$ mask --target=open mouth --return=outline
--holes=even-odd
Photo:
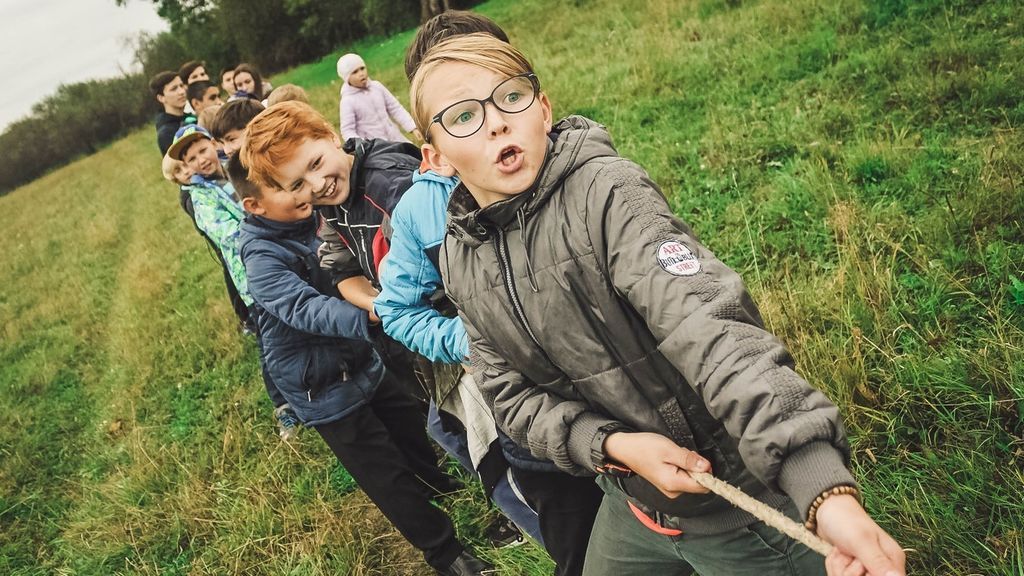
[[[523,156],[522,149],[513,145],[509,145],[500,150],[497,160],[498,168],[503,172],[513,172],[519,169],[523,162]]]

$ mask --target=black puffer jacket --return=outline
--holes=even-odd
[[[481,210],[463,185],[454,191],[449,206],[450,228],[441,263],[448,292],[466,322],[474,357],[474,376],[494,408],[496,421],[516,442],[575,474],[593,474],[601,452],[592,445],[599,427],[613,423],[664,435],[710,459],[715,475],[778,507],[786,501],[766,488],[789,495],[803,511],[823,489],[854,482],[844,464],[848,448],[836,406],[794,372],[792,359],[781,342],[763,329],[760,315],[737,274],[720,262],[671,211],[657,187],[639,166],[617,156],[605,129],[583,118],[571,117],[556,124],[545,165],[531,190]],[[640,477],[627,479],[623,488],[644,506],[679,518],[678,526],[698,534],[729,530],[752,520],[714,495],[684,495],[671,501]]]
[[[379,288],[378,266],[387,252],[391,212],[411,185],[414,172],[419,168],[421,157],[418,149],[413,144],[351,138],[344,145],[344,151],[354,156],[349,183],[350,189],[348,198],[340,206],[319,206],[317,210],[327,224],[320,232],[325,243],[321,251],[321,265],[331,273],[335,283],[351,277],[366,276],[375,287]]]

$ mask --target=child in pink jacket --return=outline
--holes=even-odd
[[[356,54],[351,53],[343,55],[337,62],[338,76],[344,80],[340,93],[340,129],[343,139],[357,137],[365,139],[380,139],[399,142],[409,142],[394,124],[398,123],[406,132],[410,132],[420,141],[422,137],[409,113],[382,83],[369,78],[364,61]]]

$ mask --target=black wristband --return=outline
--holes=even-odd
[[[602,426],[598,429],[592,441],[591,448],[591,460],[594,467],[601,473],[606,473],[601,469],[607,466],[610,462],[604,450],[604,443],[608,436],[617,432],[634,432],[630,427],[618,422],[613,422]],[[625,469],[625,467],[619,466],[619,468]]]

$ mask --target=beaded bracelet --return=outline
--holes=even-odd
[[[805,523],[805,527],[814,534],[817,530],[817,522],[816,515],[819,508],[824,502],[828,498],[835,495],[851,495],[855,497],[860,504],[861,496],[858,487],[847,485],[841,485],[830,488],[818,495],[812,503],[808,512],[808,518]]]

